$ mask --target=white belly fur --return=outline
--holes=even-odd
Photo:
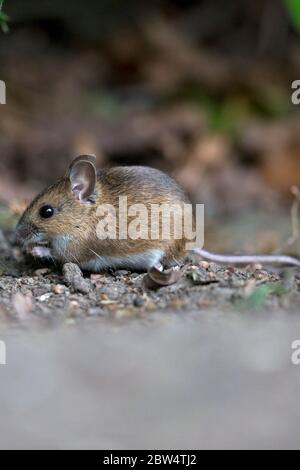
[[[93,272],[97,272],[108,268],[117,269],[124,269],[133,270],[144,271],[155,265],[160,262],[164,254],[163,250],[149,250],[142,253],[134,255],[130,255],[122,257],[104,256],[95,257],[87,262],[85,262],[80,265],[82,269]]]

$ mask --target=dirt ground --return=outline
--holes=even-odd
[[[2,324],[17,324],[28,325],[35,324],[41,327],[58,323],[75,324],[82,321],[101,321],[105,320],[115,321],[137,317],[149,320],[156,314],[162,315],[166,313],[187,314],[192,311],[209,311],[213,309],[239,312],[282,308],[288,311],[297,311],[300,304],[300,294],[297,270],[289,269],[274,271],[264,269],[260,266],[249,266],[241,269],[209,263],[196,257],[187,261],[180,280],[172,285],[150,290],[145,283],[145,274],[128,272],[123,270],[99,274],[83,273],[71,263],[63,267],[49,262],[42,263],[32,258],[25,258],[19,248],[13,245],[13,232],[8,232],[6,236],[1,232],[0,247],[1,258],[0,299]]]
[[[292,343],[300,334],[299,306],[300,296],[296,270],[288,269],[271,272],[257,267],[237,269],[209,264],[198,259],[189,262],[185,274],[177,284],[150,291],[143,286],[143,274],[122,272],[80,276],[58,266],[37,264],[24,256],[12,243],[12,232],[1,233],[0,322],[0,337],[7,345],[7,366],[0,366],[0,448],[45,449],[108,449],[275,448],[298,448],[299,414],[298,410],[299,376],[297,367],[291,365]]]

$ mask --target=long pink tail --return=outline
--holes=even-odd
[[[226,255],[211,253],[203,249],[197,248],[193,251],[205,259],[211,261],[218,263],[233,264],[283,264],[296,266],[300,266],[300,260],[294,257],[282,255]]]

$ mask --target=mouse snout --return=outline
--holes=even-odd
[[[17,243],[24,243],[27,239],[31,237],[37,229],[33,224],[26,222],[20,221],[17,225],[15,233],[15,239]]]

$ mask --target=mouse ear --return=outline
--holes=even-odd
[[[97,179],[97,173],[95,165],[96,159],[95,155],[81,155],[74,160],[71,165],[69,169],[68,176],[70,180],[71,184],[71,189],[73,193],[79,201],[83,202],[87,202],[91,195],[94,193]]]

